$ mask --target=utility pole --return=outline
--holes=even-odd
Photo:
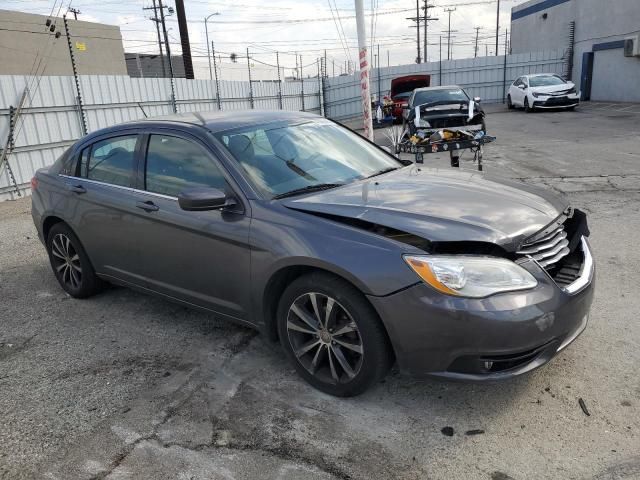
[[[387,67],[391,66],[390,65],[390,54],[388,49],[387,51]]]
[[[476,31],[475,45],[474,52],[474,58],[476,58],[478,53],[478,40],[479,30],[482,28],[480,27],[474,27]]]
[[[424,38],[423,36],[424,44],[423,50],[424,56],[424,62],[428,62],[428,21],[436,21],[440,19],[438,18],[431,17],[427,14],[429,9],[434,8],[434,5],[428,5],[428,0],[424,0],[424,13],[423,17],[424,27]]]
[[[81,11],[77,9],[73,8],[69,8],[68,11],[68,12],[73,13],[74,16],[74,20],[77,20],[77,15],[82,13],[81,12]]]
[[[488,56],[488,46],[485,42],[485,56]]]
[[[371,103],[369,79],[369,75],[370,67],[368,59],[366,29],[363,0],[355,0],[355,11],[357,30],[359,53],[360,82],[361,92],[361,100],[363,113],[364,131],[364,136],[373,142],[374,139],[371,111]]]
[[[451,46],[450,48],[451,42],[451,13],[457,9],[455,8],[448,8],[444,10],[446,11],[444,12],[448,13],[448,33],[447,54],[447,60],[450,60],[451,52]]]
[[[158,7],[160,11],[160,18],[162,26],[165,42],[165,49],[167,56],[169,69],[171,89],[172,91],[172,104],[174,113],[177,113],[176,100],[175,96],[174,83],[174,77],[173,66],[172,66],[170,49],[168,33],[167,32],[164,12],[164,8],[165,8],[162,4],[162,0],[158,0]],[[169,13],[173,13],[171,9],[169,9]]]
[[[159,54],[162,71],[162,78],[166,77],[166,70],[164,60],[164,54],[162,45],[162,41],[160,31],[160,19],[158,18],[158,14],[156,0],[152,0],[152,7],[144,7],[143,10],[154,10],[154,16],[148,18],[155,23],[157,33],[157,37],[159,49]]]
[[[497,0],[497,4],[496,23],[495,52],[495,56],[498,56],[498,52],[499,46],[498,47],[499,39],[499,27],[500,7],[500,0]]]
[[[417,38],[416,36],[417,48],[417,55],[415,63],[420,64],[422,60],[421,55],[420,27],[420,23],[421,19],[420,14],[420,0],[416,0],[416,17],[407,17],[408,20],[416,21],[416,30]]]
[[[184,5],[184,0],[175,0],[175,4],[180,36],[181,42],[183,60],[185,71],[185,77],[188,79],[194,79],[194,74],[188,30]]]

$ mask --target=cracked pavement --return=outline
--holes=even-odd
[[[551,188],[570,197],[574,205],[588,211],[598,270],[597,291],[588,328],[578,340],[546,366],[526,376],[489,386],[405,378],[394,372],[382,383],[359,398],[338,399],[319,393],[300,381],[276,345],[244,327],[122,288],[113,288],[89,300],[73,300],[64,294],[55,281],[29,215],[29,199],[0,203],[0,478],[91,479],[437,479],[454,478],[504,480],[543,479],[640,479],[640,327],[636,313],[640,308],[640,253],[634,241],[640,229],[640,115],[601,109],[595,103],[573,112],[548,112],[529,115],[491,106],[486,123],[499,140],[485,149],[485,170]],[[426,165],[448,168],[448,156],[425,155]],[[578,404],[582,397],[591,415],[586,417]],[[474,167],[463,158],[463,168]],[[382,130],[375,133],[384,143]]]

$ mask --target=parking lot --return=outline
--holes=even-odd
[[[0,203],[0,475],[7,478],[186,479],[396,479],[640,479],[640,301],[640,253],[635,241],[640,231],[640,105],[592,104],[571,112],[548,112],[531,114],[488,105],[487,128],[498,140],[485,148],[485,172],[517,178],[568,195],[573,205],[588,212],[597,269],[597,291],[586,333],[549,364],[530,374],[504,383],[483,385],[405,378],[394,372],[382,383],[359,398],[340,399],[321,394],[300,380],[277,346],[249,329],[120,287],[87,300],[72,300],[58,287],[31,220],[29,199]],[[449,156],[425,155],[425,166],[449,168]],[[474,169],[468,153],[462,159],[462,168]],[[375,130],[380,144],[387,142],[383,130]]]

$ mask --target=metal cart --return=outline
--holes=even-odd
[[[426,141],[419,144],[414,144],[406,137],[399,143],[396,149],[396,155],[401,152],[415,154],[415,159],[416,163],[424,163],[423,154],[450,152],[451,167],[459,167],[459,151],[464,150],[470,150],[474,156],[474,161],[477,165],[478,171],[483,171],[483,166],[482,162],[483,154],[483,146],[496,140],[496,137],[486,135],[477,139],[459,139],[447,141],[442,140],[433,142]]]

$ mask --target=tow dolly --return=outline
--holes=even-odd
[[[477,164],[478,171],[483,171],[483,166],[482,162],[483,156],[483,146],[496,140],[496,137],[487,135],[482,132],[482,135],[478,135],[468,139],[460,138],[448,141],[443,140],[433,141],[429,139],[418,144],[413,144],[406,134],[404,135],[400,142],[396,147],[396,154],[402,153],[408,153],[415,154],[415,163],[424,163],[424,154],[449,152],[451,160],[451,167],[459,167],[459,157],[458,152],[462,150],[469,150],[473,153],[474,157],[473,161]]]

